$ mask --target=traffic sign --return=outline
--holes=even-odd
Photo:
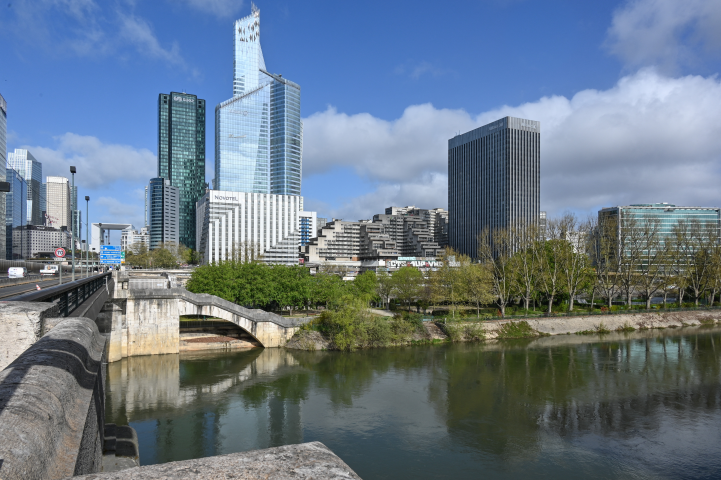
[[[60,247],[58,248],[56,248],[54,253],[56,257],[61,258],[65,257],[66,253],[66,251],[64,248]]]
[[[121,247],[116,245],[101,245],[101,248],[99,256],[101,264],[122,264]]]

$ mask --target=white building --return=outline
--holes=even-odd
[[[69,181],[66,177],[51,176],[46,177],[46,225],[55,228],[67,227],[69,230],[71,227],[71,194]]]
[[[122,230],[121,235],[121,251],[131,251],[135,254],[138,254],[140,247],[144,245],[147,251],[150,247],[150,235],[147,228],[142,228],[139,230],[134,230],[132,227]]]
[[[263,261],[271,263],[298,264],[299,226],[299,214],[302,210],[303,198],[295,195],[279,195],[211,190],[207,190],[205,194],[197,203],[196,218],[197,231],[196,250],[200,254],[202,263],[212,263],[240,256],[242,251],[249,249],[257,250],[262,256]]]

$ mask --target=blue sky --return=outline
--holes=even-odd
[[[721,64],[721,2],[694,0],[570,1],[478,0],[437,2],[291,2],[261,1],[261,42],[268,69],[301,84],[305,124],[303,193],[306,208],[324,215],[354,220],[368,217],[390,205],[446,206],[447,139],[507,114],[542,121],[542,207],[554,214],[570,209],[584,214],[612,204],[659,201],[719,206],[718,187],[721,177],[721,83],[717,75]],[[213,106],[232,96],[232,21],[250,12],[250,2],[234,0],[6,0],[0,7],[0,92],[8,102],[8,150],[27,147],[44,165],[44,175],[66,175],[70,164],[78,165],[79,196],[91,195],[91,221],[142,223],[143,187],[157,171],[157,94],[180,90],[198,95]],[[207,119],[207,181],[212,180],[214,116],[210,107]]]

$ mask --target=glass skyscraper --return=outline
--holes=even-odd
[[[6,140],[7,134],[7,104],[3,96],[0,94],[0,161],[3,165],[7,165],[7,160],[6,156],[7,148]]]
[[[253,4],[251,15],[236,21],[234,25],[234,68],[233,97],[216,107],[215,152],[215,177],[213,186],[214,190],[285,195],[301,195],[302,145],[302,124],[300,114],[300,85],[267,71],[260,43],[259,11]]]
[[[168,94],[159,94],[158,103],[158,177],[169,180],[171,185],[179,188],[180,196],[179,217],[179,243],[193,249],[196,243],[196,203],[205,192],[205,101],[192,94],[172,92]]]
[[[27,184],[23,177],[12,168],[6,167],[6,180],[10,185],[10,192],[6,194],[5,214],[6,226],[6,259],[11,260],[23,259],[24,255],[22,248],[23,243],[21,237],[13,246],[13,229],[20,228],[26,224],[27,210]]]
[[[42,225],[41,195],[42,173],[42,163],[36,160],[32,154],[27,150],[23,149],[16,149],[8,154],[7,164],[17,172],[27,183],[27,224],[36,225]]]
[[[486,226],[491,231],[500,228],[519,227],[525,224],[538,223],[540,215],[540,122],[512,117],[505,117],[494,122],[450,139],[448,143],[448,238],[450,247],[473,258],[478,256],[478,235]]]

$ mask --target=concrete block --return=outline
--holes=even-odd
[[[27,302],[16,302],[0,302],[0,338],[2,342],[0,346],[0,370],[2,370],[42,337],[52,325],[49,319],[58,317],[59,311],[58,307],[53,303]]]

